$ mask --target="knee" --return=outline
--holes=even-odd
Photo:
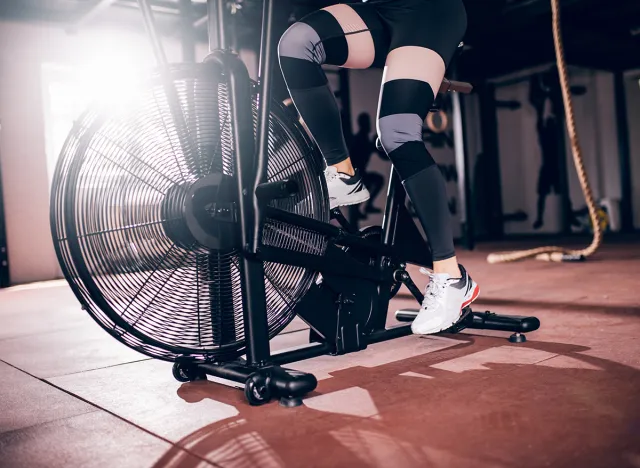
[[[405,144],[411,142],[422,142],[422,129],[423,125],[422,120],[418,114],[394,114],[380,118],[377,123],[377,130],[380,143],[388,156]]]
[[[287,29],[281,38],[278,45],[278,53],[279,57],[286,57],[310,61],[318,64],[322,64],[325,58],[322,43],[317,33],[312,27],[305,23],[297,22]]]
[[[425,147],[422,136],[423,122],[419,114],[406,114],[393,114],[380,118],[377,123],[377,129],[380,142],[400,176],[404,180],[423,169],[436,163]]]

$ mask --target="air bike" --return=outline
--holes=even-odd
[[[213,376],[243,384],[248,401],[256,406],[277,397],[284,406],[296,406],[318,383],[313,375],[280,367],[286,364],[327,354],[336,355],[364,350],[370,344],[411,334],[409,325],[385,328],[389,303],[403,283],[419,303],[424,299],[405,268],[407,264],[431,266],[429,247],[405,207],[406,193],[392,169],[382,227],[353,228],[337,209],[330,212],[321,155],[293,116],[270,97],[273,0],[264,1],[258,84],[250,80],[246,67],[225,45],[225,0],[208,0],[211,52],[200,64],[168,64],[156,33],[149,0],[139,0],[159,68],[140,91],[122,103],[96,103],[76,121],[62,151],[53,181],[51,223],[56,252],[66,278],[84,309],[113,337],[143,354],[173,362],[173,376],[183,382]],[[511,331],[519,338],[540,326],[535,317],[507,317],[465,309],[464,318],[449,331],[477,328]],[[309,345],[271,355],[269,341],[298,315],[310,326]],[[441,91],[470,91],[471,85],[445,80]],[[411,321],[417,310],[398,311],[397,319]]]

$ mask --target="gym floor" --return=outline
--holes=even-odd
[[[534,314],[542,320],[541,330],[530,334],[526,343],[515,345],[506,340],[508,334],[473,330],[456,335],[412,336],[371,346],[366,352],[337,357],[321,357],[292,366],[314,372],[320,381],[317,390],[297,409],[284,409],[274,402],[264,407],[248,407],[241,391],[207,382],[180,384],[171,377],[171,364],[148,359],[116,342],[84,314],[64,281],[11,288],[0,293],[0,466],[5,467],[293,467],[329,466],[338,467],[538,467],[543,466],[640,467],[640,242],[608,242],[596,256],[584,263],[554,264],[532,261],[495,266],[484,263],[488,251],[525,247],[524,242],[481,246],[475,252],[460,252],[461,260],[483,288],[475,309],[519,315]],[[297,320],[272,342],[272,349],[286,348],[306,342],[305,324]],[[395,299],[391,309],[415,306],[407,295]]]

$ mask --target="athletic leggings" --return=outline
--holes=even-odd
[[[337,4],[312,13],[290,27],[281,38],[278,49],[281,68],[293,102],[320,149],[328,165],[334,165],[348,158],[338,106],[321,65],[328,64],[357,69],[384,66],[378,109],[377,130],[381,143],[400,177],[428,238],[434,261],[452,258],[455,254],[444,179],[422,140],[422,127],[448,65],[466,29],[466,13],[461,0],[379,0],[358,4]]]

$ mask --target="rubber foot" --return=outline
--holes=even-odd
[[[508,338],[509,342],[514,343],[522,343],[526,342],[526,337],[524,334],[518,333],[514,333]]]
[[[296,397],[282,397],[279,401],[280,406],[291,408],[296,407],[302,405],[302,398]]]

